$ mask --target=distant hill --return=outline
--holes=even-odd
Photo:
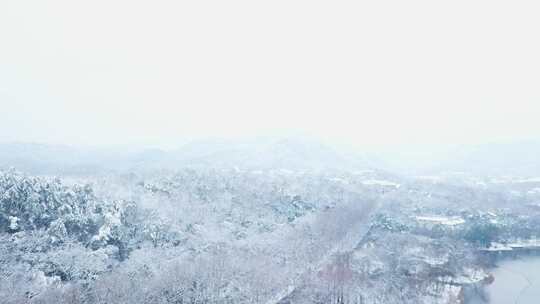
[[[373,167],[375,162],[360,154],[349,155],[316,139],[305,137],[272,138],[268,137],[256,139],[228,140],[219,139],[194,141],[183,146],[179,149],[169,152],[161,159],[148,161],[139,165],[146,168],[195,167],[230,168],[234,167],[242,169],[278,169],[301,170],[327,170],[331,169],[342,170],[350,170]]]
[[[456,150],[446,161],[447,167],[469,172],[480,174],[490,174],[499,175],[504,174],[524,176],[540,176],[540,141],[518,141],[514,142],[503,142],[466,147]]]
[[[528,141],[517,141],[499,142],[487,144],[455,146],[429,146],[421,147],[417,146],[405,148],[381,155],[387,170],[404,172],[427,173],[435,173],[447,171],[456,171],[479,175],[493,175],[540,176],[540,140],[532,140]]]
[[[156,149],[110,149],[86,148],[27,143],[20,143],[0,144],[0,168],[14,167],[21,170],[38,174],[83,174],[113,171],[164,169],[174,169],[188,167],[230,168],[253,169],[280,169],[316,171],[321,170],[352,170],[376,167],[376,162],[366,155],[346,153],[333,148],[314,138],[302,137],[271,138],[266,137],[255,139],[212,139],[193,141],[175,150],[167,151]]]
[[[454,147],[431,146],[418,146],[397,148],[385,153],[363,153],[335,147],[327,144],[315,138],[296,136],[294,137],[268,137],[252,139],[209,139],[192,141],[175,150],[167,151],[158,149],[92,148],[26,143],[18,143],[0,144],[0,168],[14,167],[23,171],[36,174],[88,174],[136,170],[171,170],[188,167],[197,168],[236,168],[250,170],[283,169],[301,171],[314,171],[329,170],[352,171],[366,169],[381,169],[398,173],[435,173],[447,171],[457,171],[480,175],[510,175],[540,177],[540,141],[501,142],[489,144]]]

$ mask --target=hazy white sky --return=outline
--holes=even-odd
[[[345,140],[360,145],[385,145],[395,143],[460,143],[540,136],[540,2],[536,1],[297,1],[293,0],[279,1],[149,1],[1,0],[0,8],[0,141],[32,141],[74,144],[111,144],[144,143],[173,146],[184,137],[252,135],[280,132],[302,132]]]

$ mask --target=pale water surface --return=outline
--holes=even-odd
[[[493,283],[486,288],[490,299],[490,304],[540,304],[540,257],[527,257],[515,260],[501,261],[498,266],[493,272],[495,279]]]

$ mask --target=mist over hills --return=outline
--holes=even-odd
[[[56,146],[43,144],[23,143],[6,143],[0,145],[0,168],[15,167],[29,172],[46,174],[51,173],[86,173],[111,170],[112,171],[170,169],[190,167],[237,168],[254,170],[273,169],[308,170],[313,171],[334,169],[339,170],[352,170],[375,166],[375,161],[364,155],[347,153],[333,148],[319,141],[309,138],[269,138],[241,140],[231,140],[217,139],[199,140],[188,143],[175,150],[166,151],[161,149],[93,148],[84,148],[69,146]]]
[[[458,146],[454,147],[430,147],[414,146],[399,148],[384,152],[362,151],[330,145],[316,138],[296,136],[297,137],[266,137],[254,139],[202,139],[189,142],[173,150],[134,148],[112,148],[82,147],[29,143],[0,143],[0,168],[14,167],[21,170],[37,174],[83,174],[112,171],[121,172],[133,170],[164,170],[190,167],[195,168],[236,168],[250,170],[283,169],[301,171],[319,171],[328,170],[351,171],[367,169],[380,169],[399,173],[432,174],[449,171],[458,171],[478,175],[502,175],[533,176],[540,170],[540,141],[536,140]]]
[[[386,153],[380,157],[384,159],[386,168],[392,170],[402,172],[413,172],[417,174],[435,174],[443,172],[461,172],[480,176],[499,175],[537,177],[540,167],[540,140],[523,140],[521,141],[509,141],[470,145],[431,147],[410,147],[394,153]]]
[[[533,176],[537,175],[540,169],[540,141],[536,140],[528,141],[502,142],[466,147],[456,153],[457,157],[453,157],[447,160],[448,166],[459,168],[463,170],[480,173]]]

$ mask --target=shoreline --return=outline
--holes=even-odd
[[[532,254],[504,256],[495,261],[494,266],[490,269],[490,273],[493,278],[492,282],[486,282],[477,288],[470,290],[466,296],[466,301],[463,303],[472,304],[488,304],[511,303],[528,304],[534,302],[521,302],[522,300],[528,301],[526,297],[530,297],[527,293],[533,285],[539,284],[540,276],[533,270],[537,267],[531,267],[531,264],[537,264],[540,268],[540,254],[537,252]],[[531,277],[531,273],[536,275],[536,277]],[[540,293],[539,290],[534,292]]]

